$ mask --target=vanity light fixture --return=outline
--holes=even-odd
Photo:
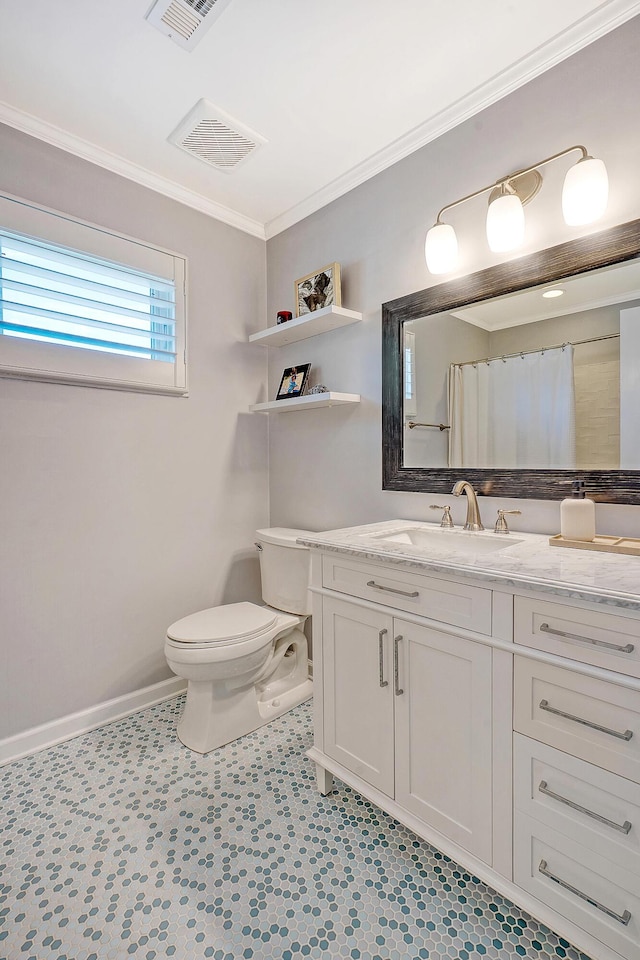
[[[524,239],[525,225],[523,202],[516,192],[508,192],[506,183],[502,182],[499,195],[489,203],[486,222],[487,241],[490,249],[494,252],[507,252],[520,246]]]
[[[425,256],[428,269],[433,274],[449,273],[457,267],[458,245],[454,228],[440,219],[445,212],[486,192],[490,192],[486,226],[488,245],[493,252],[507,252],[520,246],[524,240],[525,221],[523,207],[536,196],[542,185],[542,177],[538,168],[565,156],[574,151],[581,151],[581,157],[566,173],[562,195],[562,208],[565,222],[571,226],[588,224],[600,218],[606,210],[608,199],[608,177],[603,161],[591,157],[583,145],[575,145],[499,180],[441,208],[434,225],[427,233],[425,244]]]

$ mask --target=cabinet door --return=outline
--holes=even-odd
[[[323,602],[323,640],[325,708],[324,717],[325,752],[361,778],[392,798],[394,790],[394,735],[392,657],[392,618],[337,600],[325,598]]]
[[[492,653],[490,647],[396,619],[394,625],[398,664],[398,682],[394,691],[396,731],[396,801],[444,835],[487,862],[491,862],[492,840],[492,713],[491,680]]]

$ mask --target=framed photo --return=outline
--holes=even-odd
[[[310,362],[285,369],[282,376],[281,382],[276,395],[276,400],[282,400],[294,397],[298,397],[302,396],[306,387],[311,366]]]
[[[331,305],[341,306],[340,268],[338,263],[331,263],[325,267],[315,271],[295,281],[294,288],[294,300],[296,307],[296,318]]]

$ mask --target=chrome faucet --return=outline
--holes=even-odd
[[[464,492],[467,497],[467,514],[465,523],[463,529],[470,531],[483,531],[484,527],[481,521],[480,512],[476,494],[472,485],[467,480],[459,480],[455,484],[452,490],[452,495],[459,496]]]

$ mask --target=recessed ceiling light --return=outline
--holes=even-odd
[[[559,288],[554,288],[556,289],[551,289],[546,291],[542,293],[542,298],[550,298],[548,299],[559,297],[564,294],[564,290]]]

